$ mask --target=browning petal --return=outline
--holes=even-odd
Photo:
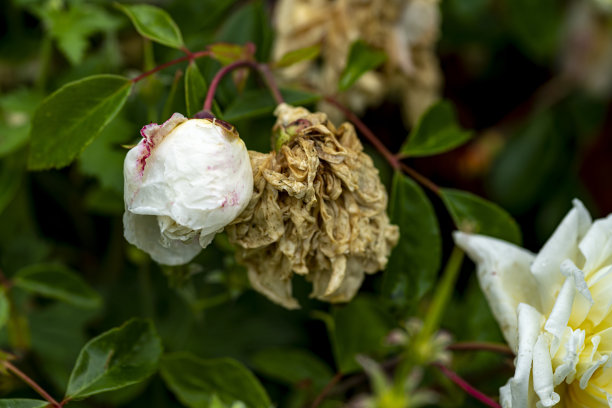
[[[389,58],[379,69],[366,73],[348,90],[339,95],[339,99],[353,111],[359,113],[369,107],[379,105],[386,97],[402,103],[405,119],[412,125],[428,107],[438,99],[442,83],[442,77],[435,51],[440,24],[439,0],[282,0],[277,3],[274,21],[277,31],[273,52],[276,60],[289,51],[320,44],[321,52],[318,60],[304,61],[281,70],[280,79],[290,83],[303,82],[325,93],[337,87],[338,81],[345,67],[351,44],[359,39],[378,49],[385,51]],[[343,116],[334,106],[322,101],[318,107],[336,120]]]
[[[250,152],[254,181],[254,193],[248,207],[226,230],[231,241],[238,246],[238,260],[247,266],[253,287],[274,301],[288,308],[299,307],[291,292],[291,278],[294,273],[304,275],[313,285],[312,297],[329,302],[347,302],[357,293],[366,273],[374,273],[384,268],[391,250],[400,236],[397,226],[391,225],[386,213],[387,195],[371,159],[364,151],[351,124],[345,124],[336,129],[323,113],[309,113],[305,108],[294,108],[282,103],[275,112],[278,118],[275,128],[286,130],[299,121],[300,127],[292,130],[296,135],[278,151],[266,154]]]

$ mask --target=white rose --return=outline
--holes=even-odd
[[[592,222],[589,214],[580,201],[574,200],[574,206],[539,253],[535,255],[523,249],[499,240],[482,236],[456,233],[455,241],[477,263],[479,282],[507,341],[517,355],[515,375],[500,389],[502,406],[506,408],[543,407],[612,407],[612,216]]]
[[[176,113],[162,125],[152,124],[146,126],[140,131],[144,139],[128,152],[124,164],[124,198],[125,202],[124,225],[124,235],[128,241],[149,254],[156,261],[162,264],[175,265],[187,263],[212,241],[215,235],[240,214],[249,202],[253,191],[253,179],[249,157],[244,144],[232,127],[222,122],[205,119],[187,119],[183,115]]]

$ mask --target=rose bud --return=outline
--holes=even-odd
[[[124,225],[124,234],[127,241],[146,252],[158,263],[169,265],[177,265],[189,262],[212,241],[215,235],[240,214],[249,202],[253,191],[252,169],[245,145],[231,125],[214,119],[188,119],[176,112],[171,118],[161,125],[151,124],[142,128],[141,133],[143,140],[128,152],[124,164],[124,198],[125,202]]]

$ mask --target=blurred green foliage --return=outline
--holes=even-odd
[[[335,388],[320,407],[333,407],[370,388],[355,355],[365,354],[384,362],[398,355],[384,340],[391,330],[411,317],[424,318],[440,267],[451,249],[451,232],[456,226],[520,243],[521,231],[526,248],[537,250],[578,196],[597,214],[612,212],[612,190],[609,185],[610,153],[609,95],[593,95],[563,76],[561,64],[568,4],[557,0],[443,0],[439,55],[445,79],[444,101],[432,108],[412,130],[398,122],[399,108],[386,103],[364,114],[364,119],[393,152],[405,152],[409,164],[444,187],[440,197],[422,190],[413,179],[394,171],[365,141],[391,197],[390,215],[403,232],[385,273],[368,277],[360,295],[349,304],[330,306],[308,298],[308,284],[298,278],[293,288],[304,308],[288,312],[250,290],[245,269],[237,263],[226,237],[221,235],[187,267],[161,267],[123,240],[123,158],[127,147],[138,141],[141,126],[166,120],[174,111],[192,115],[199,110],[213,76],[228,60],[208,58],[174,65],[134,84],[128,79],[183,55],[182,46],[194,52],[214,43],[254,44],[256,61],[269,62],[274,33],[270,18],[273,1],[183,0],[155,2],[162,9],[127,3],[117,7],[103,0],[4,0],[0,15],[0,272],[15,285],[0,291],[0,348],[18,357],[19,366],[53,395],[78,398],[113,389],[69,406],[200,407],[274,406],[309,407],[338,371],[354,388]],[[215,111],[235,126],[250,149],[269,152],[274,100],[252,73],[241,83],[223,80],[215,98]],[[502,341],[469,264],[465,266],[442,325],[459,341]],[[503,356],[457,352],[452,367],[492,395],[510,374]],[[355,42],[339,89],[349,88],[363,73],[382,64],[385,54]],[[41,407],[36,394],[0,370],[0,407]],[[440,406],[479,406],[428,367],[422,384],[445,392]],[[282,89],[287,102],[311,106],[321,98],[307,89]],[[317,57],[319,50],[306,49],[280,60],[279,66]],[[109,361],[130,365],[130,373],[114,371]],[[27,171],[28,159],[31,169],[64,168],[39,172]]]

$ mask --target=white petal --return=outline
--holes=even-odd
[[[554,355],[560,344],[560,341],[567,326],[573,306],[576,290],[572,277],[567,277],[560,291],[553,308],[545,324],[545,330],[554,335],[551,348],[551,355]]]
[[[530,378],[533,354],[533,350],[544,322],[544,317],[534,308],[527,304],[521,303],[518,307],[518,350],[515,365],[516,367],[514,376],[509,382],[512,399],[512,406],[517,407],[527,407],[530,400],[530,393],[532,393],[530,386]]]
[[[574,208],[568,213],[539,253],[531,266],[531,270],[537,280],[544,314],[548,314],[551,310],[555,301],[554,295],[559,290],[563,283],[564,278],[560,272],[559,266],[563,260],[568,259],[577,261],[578,255],[578,244],[591,225],[591,217],[580,201],[574,200],[573,202]]]
[[[455,232],[454,237],[456,244],[464,250],[478,265],[477,271],[480,285],[487,299],[492,311],[500,326],[506,340],[513,350],[517,351],[517,308],[520,303],[530,304],[537,309],[539,309],[538,293],[535,280],[529,271],[529,266],[534,258],[533,254],[523,249],[500,240],[488,237]]]
[[[230,141],[221,128],[205,120],[189,120],[176,128],[159,144],[148,159],[140,187],[129,204],[129,210],[138,214],[166,215],[179,224],[195,230],[200,230],[206,235],[217,231],[233,220],[247,205],[252,193],[252,172],[247,152],[243,142],[237,136]]]
[[[596,220],[580,243],[579,246],[581,252],[584,256],[586,261],[583,270],[587,272],[598,270],[603,265],[612,263],[612,215],[610,215],[604,219]]]
[[[554,391],[552,365],[549,347],[549,342],[545,334],[540,334],[534,347],[533,358],[533,377],[534,389],[540,400],[536,405],[537,408],[555,406],[560,400],[560,396]]]
[[[201,250],[199,243],[195,240],[184,242],[178,240],[167,242],[167,246],[164,245],[156,216],[133,214],[126,210],[123,217],[124,227],[124,233],[126,240],[140,249],[150,254],[151,258],[160,264],[171,265],[178,265],[187,263],[193,259]]]
[[[512,379],[510,379],[504,386],[500,387],[500,403],[502,407],[503,408],[513,408],[512,399],[511,385],[510,382]],[[525,400],[525,405],[519,405],[519,407],[522,406],[527,406]]]
[[[579,353],[584,349],[585,331],[578,329],[574,331],[567,329],[571,332],[567,338],[567,340],[563,347],[564,354],[562,358],[562,362],[556,366],[553,377],[553,382],[556,387],[558,385],[565,381],[570,384],[574,379],[576,374],[576,366],[579,360]]]

